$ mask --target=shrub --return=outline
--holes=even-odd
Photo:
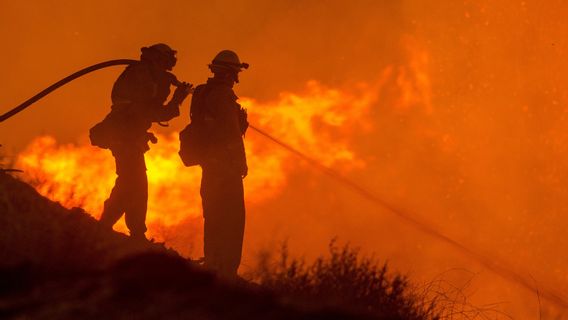
[[[306,264],[303,259],[290,259],[286,243],[282,246],[279,258],[275,262],[270,253],[262,253],[256,270],[249,276],[260,285],[287,297],[292,303],[296,303],[308,308],[313,307],[332,307],[368,315],[381,319],[430,320],[438,319],[435,302],[428,302],[421,296],[414,294],[410,289],[407,277],[397,274],[390,274],[387,263],[381,264],[370,258],[361,256],[359,250],[348,245],[339,247],[333,239],[329,246],[329,257],[320,257],[310,264]]]

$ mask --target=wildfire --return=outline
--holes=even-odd
[[[272,95],[275,89],[313,78],[304,89],[273,96],[271,101],[241,98],[240,104],[248,108],[251,123],[326,165],[349,175],[350,179],[437,226],[449,236],[506,261],[534,277],[535,286],[553,284],[568,293],[565,225],[568,208],[568,137],[567,34],[566,21],[567,1],[366,1],[346,6],[343,1],[329,1],[322,10],[320,2],[270,5],[257,1],[227,9],[239,14],[220,20],[218,10],[181,10],[183,18],[170,14],[154,15],[155,6],[140,0],[136,5],[143,19],[125,29],[122,14],[131,12],[131,4],[98,6],[97,14],[79,1],[72,5],[53,7],[36,0],[30,12],[30,2],[20,1],[5,9],[6,40],[19,50],[9,50],[2,101],[9,105],[74,68],[108,55],[133,56],[137,49],[115,41],[128,37],[130,43],[146,43],[148,34],[160,37],[155,24],[168,25],[166,39],[180,51],[179,76],[186,79],[193,66],[206,73],[203,60],[218,49],[218,43],[241,44],[239,54],[251,62],[255,73],[246,84],[250,90]],[[427,279],[449,268],[464,268],[480,275],[474,293],[483,308],[497,301],[508,301],[496,307],[515,318],[530,319],[540,310],[544,317],[563,317],[537,299],[535,293],[520,292],[452,251],[395,224],[394,220],[326,178],[305,184],[307,165],[290,153],[251,131],[246,136],[250,172],[244,183],[248,213],[244,254],[275,245],[267,242],[288,239],[292,253],[319,254],[331,237],[340,237],[393,262],[393,266]],[[71,101],[81,101],[85,109],[101,106],[117,70],[109,70],[60,91],[21,119],[3,126],[4,145],[32,141],[12,166],[26,170],[22,177],[44,195],[68,207],[79,206],[98,218],[115,179],[113,158],[108,151],[92,147],[75,131],[78,125],[85,134],[90,126],[81,121],[64,129],[66,119],[55,115],[56,110],[76,116],[81,114]],[[186,247],[201,236],[200,168],[183,168],[177,155],[178,135],[166,135],[146,155],[149,178],[148,235],[188,255]],[[58,61],[28,70],[38,51],[42,61]],[[50,10],[67,17],[62,25],[52,24]],[[187,21],[209,32],[192,33],[188,42]],[[50,129],[57,138],[46,136],[29,139],[30,135]],[[74,144],[61,143],[59,136],[68,140],[77,134]],[[33,15],[23,21],[19,14],[24,11]],[[178,7],[191,7],[190,2],[178,1]],[[211,35],[226,35],[212,42]],[[114,229],[127,232],[123,223]],[[55,47],[51,38],[58,35]]]
[[[415,108],[420,112],[431,113],[430,98],[430,84],[428,74],[428,54],[410,41],[406,41],[409,56],[407,64],[385,67],[373,83],[360,83],[339,89],[327,87],[316,81],[309,81],[302,93],[283,92],[275,101],[260,102],[250,98],[243,98],[239,101],[248,111],[251,123],[290,145],[322,164],[343,172],[364,168],[366,161],[353,150],[354,138],[374,129],[373,108],[389,103],[394,113]],[[43,195],[68,207],[81,207],[96,218],[100,216],[104,202],[109,194],[115,179],[114,160],[108,151],[93,147],[88,144],[59,144],[54,137],[44,136],[35,139],[17,159],[17,166],[25,170],[24,179],[33,185]],[[201,200],[199,194],[201,172],[198,167],[185,168],[178,156],[179,143],[177,134],[158,135],[159,142],[146,154],[149,185],[149,197],[147,221],[148,236],[160,241],[164,241],[186,255],[188,238],[199,243],[201,232]],[[302,163],[298,158],[254,132],[248,131],[245,141],[250,175],[245,180],[246,201],[249,206],[263,203],[278,195],[287,184],[287,177],[294,171],[302,167]],[[128,232],[122,220],[114,228],[122,232]],[[191,234],[182,230],[191,229]]]
[[[277,101],[261,103],[251,99],[242,99],[241,103],[248,108],[250,121],[307,153],[313,158],[328,166],[333,166],[340,170],[347,170],[364,165],[351,148],[349,138],[352,132],[365,127],[365,117],[378,95],[377,86],[363,86],[356,92],[326,88],[315,81],[310,81],[302,94],[283,93]],[[41,194],[68,207],[82,207],[96,218],[100,216],[104,200],[108,197],[115,178],[113,158],[107,150],[98,149],[87,144],[58,144],[54,137],[44,136],[34,140],[18,159],[18,166],[25,170],[25,179],[34,185]],[[177,153],[179,146],[177,134],[158,136],[159,141],[146,155],[149,184],[149,198],[147,222],[149,229],[148,235],[162,241],[169,239],[169,230],[189,221],[197,221],[201,214],[201,201],[199,195],[201,170],[197,167],[187,168],[182,165]],[[255,205],[277,195],[286,184],[286,175],[297,167],[298,159],[273,145],[261,137],[250,131],[245,138],[250,172],[245,181],[247,203]],[[121,223],[116,226],[117,230],[126,232],[125,224]]]

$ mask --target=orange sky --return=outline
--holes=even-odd
[[[158,42],[166,42],[179,51],[179,61],[175,71],[180,79],[196,83],[204,81],[208,75],[207,64],[218,51],[225,48],[236,50],[244,60],[250,62],[252,66],[244,75],[238,92],[242,95],[269,99],[283,90],[294,90],[304,87],[306,81],[315,79],[332,84],[373,78],[381,67],[397,59],[398,43],[404,23],[399,5],[383,5],[370,9],[363,4],[323,3],[316,1],[293,2],[287,1],[243,1],[239,3],[228,1],[174,1],[168,2],[140,1],[106,1],[4,2],[0,5],[0,32],[6,48],[2,53],[3,60],[8,62],[0,83],[3,108],[8,109],[55,81],[80,68],[106,59],[139,57],[139,47]],[[38,133],[48,133],[66,139],[82,133],[108,110],[110,88],[118,70],[106,70],[83,79],[43,101],[34,112],[22,114],[0,129],[0,136],[11,137],[3,140],[4,144],[21,147]],[[8,132],[23,126],[35,129],[22,131],[16,137]]]
[[[107,59],[138,57],[141,46],[164,41],[178,50],[179,63],[174,71],[180,79],[199,84],[208,76],[206,65],[219,49],[235,49],[252,67],[242,74],[236,94],[257,100],[261,106],[272,106],[283,91],[309,96],[305,83],[316,79],[322,86],[352,93],[362,82],[377,92],[377,100],[360,120],[370,128],[351,131],[347,140],[364,167],[343,171],[363,186],[418,215],[452,237],[490,255],[504,259],[522,273],[531,274],[540,283],[568,293],[568,237],[564,234],[568,224],[568,25],[568,4],[562,1],[398,1],[240,1],[163,1],[132,1],[35,1],[0,3],[0,34],[4,44],[0,55],[4,64],[0,95],[4,112],[53,82],[82,67]],[[296,169],[287,171],[287,187],[269,201],[250,206],[245,248],[250,262],[253,249],[288,238],[293,251],[311,256],[323,250],[331,237],[352,242],[423,281],[452,268],[463,268],[476,274],[470,292],[477,303],[505,302],[499,307],[520,319],[537,319],[538,307],[536,296],[491,275],[489,271],[444,245],[421,234],[304,165],[294,164]],[[87,130],[108,112],[110,89],[121,68],[95,73],[55,92],[32,108],[0,125],[0,141],[7,151],[18,152],[40,135],[52,135],[60,142],[84,143]],[[162,133],[181,129],[187,119],[172,120],[170,129],[155,129]],[[470,275],[456,271],[459,282]],[[346,104],[345,112],[349,115],[353,108]],[[311,148],[307,153],[324,151]]]

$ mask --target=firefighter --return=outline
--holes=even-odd
[[[234,84],[239,82],[239,72],[249,67],[247,63],[242,63],[235,52],[228,50],[224,50],[217,54],[209,66],[214,77],[208,79],[206,83],[197,87],[192,98],[191,114],[199,113],[206,135],[206,148],[200,164],[202,168],[201,192],[204,221],[204,260],[205,266],[214,270],[225,277],[236,277],[241,258],[245,223],[245,209],[243,183],[243,179],[248,173],[243,137],[248,126],[246,111],[237,102],[238,98],[233,91]]]
[[[172,70],[176,63],[176,52],[167,45],[162,43],[141,48],[140,61],[127,67],[115,82],[111,94],[112,104],[111,111],[102,123],[91,129],[91,140],[99,142],[98,145],[110,149],[115,159],[117,179],[109,197],[105,202],[100,222],[103,226],[110,228],[125,214],[126,223],[132,238],[145,240],[146,227],[145,223],[148,195],[148,185],[144,153],[149,150],[148,142],[157,143],[156,137],[148,131],[154,122],[163,122],[179,116],[179,107],[191,90],[191,84],[178,82],[175,76],[168,71]],[[172,84],[177,86],[172,98],[166,105]]]

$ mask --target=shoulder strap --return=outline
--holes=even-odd
[[[190,107],[190,119],[192,122],[199,119],[203,118],[206,108],[206,99],[210,91],[210,86],[206,84],[202,84],[195,88],[192,99]]]

